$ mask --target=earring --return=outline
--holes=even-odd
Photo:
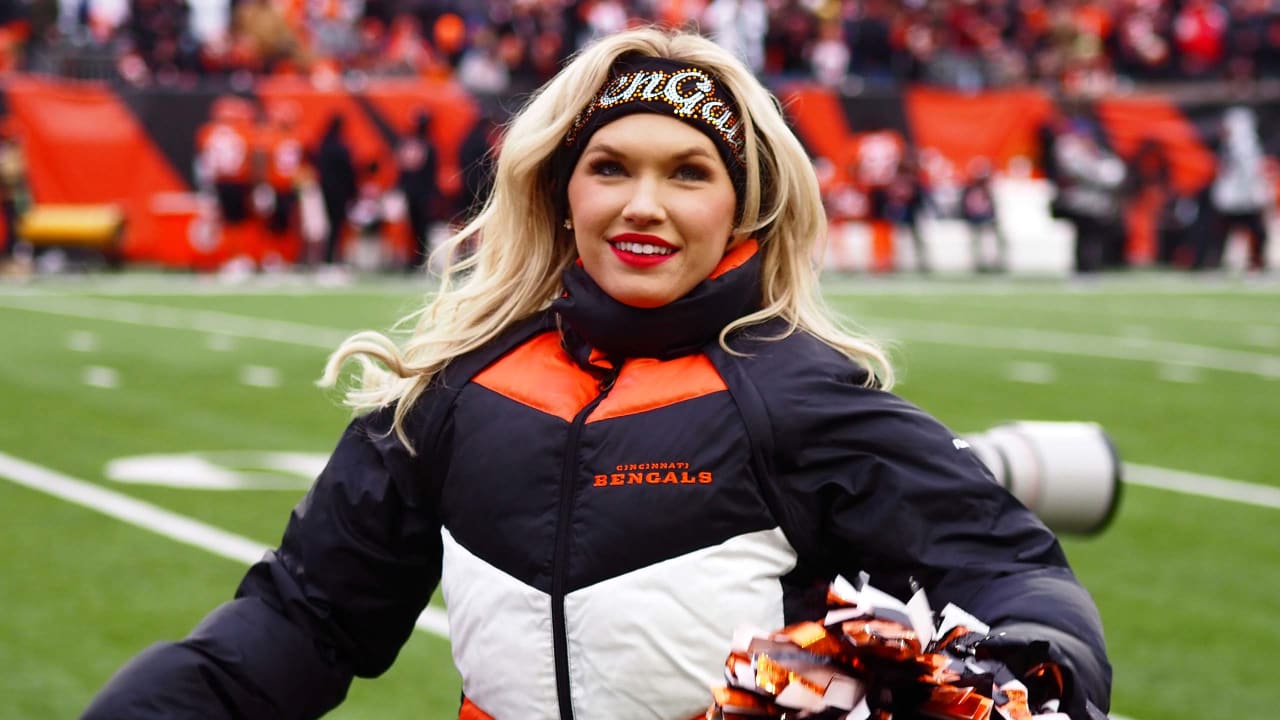
[[[563,221],[562,225],[564,229],[572,231],[573,229],[573,225],[572,220],[567,218]]]

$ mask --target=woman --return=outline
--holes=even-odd
[[[1068,709],[1078,718],[1108,703],[1109,677],[1097,614],[1048,530],[990,479],[982,465],[936,421],[885,391],[893,376],[877,346],[840,329],[820,303],[810,252],[825,230],[816,178],[772,97],[737,61],[705,39],[644,29],[613,36],[585,50],[535,97],[509,127],[487,205],[453,242],[481,233],[484,240],[421,313],[415,335],[401,349],[379,334],[358,334],[336,351],[325,372],[330,383],[348,358],[360,360],[366,373],[347,401],[369,412],[352,422],[317,482],[292,515],[280,548],[249,570],[234,601],[216,610],[183,642],[155,646],[116,675],[91,708],[88,717],[148,716],[142,707],[224,707],[241,717],[315,717],[340,702],[353,675],[374,676],[388,668],[439,580],[448,606],[454,659],[463,679],[463,717],[689,718],[705,711],[737,627],[771,627],[823,615],[824,589],[835,573],[869,572],[878,587],[904,595],[917,582],[939,603],[955,602],[993,624],[1006,648],[1045,639],[1069,675]]]

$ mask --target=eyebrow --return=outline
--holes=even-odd
[[[682,160],[697,157],[712,159],[716,157],[713,153],[704,148],[695,146],[694,145],[675,153],[671,157],[676,160]],[[585,149],[584,154],[592,152],[602,152],[610,155],[617,156],[626,157],[627,153],[607,143],[601,142],[593,142]]]

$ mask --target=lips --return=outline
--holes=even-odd
[[[609,244],[615,255],[624,263],[636,267],[648,267],[660,264],[673,257],[679,249],[658,236],[636,233],[623,233],[608,239]]]

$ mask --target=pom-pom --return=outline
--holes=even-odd
[[[1062,670],[1048,658],[1047,644],[1035,643],[1020,648],[1026,671],[1017,677],[1000,658],[1009,657],[982,644],[993,636],[988,625],[952,604],[935,616],[922,590],[905,603],[871,586],[865,574],[855,583],[837,577],[827,592],[828,612],[822,622],[802,622],[768,634],[738,635],[725,665],[726,686],[713,689],[713,704],[704,717],[708,720],[782,719],[845,720],[1022,720],[1060,717],[1056,712],[1063,687]],[[1037,662],[1025,663],[1031,655]]]

